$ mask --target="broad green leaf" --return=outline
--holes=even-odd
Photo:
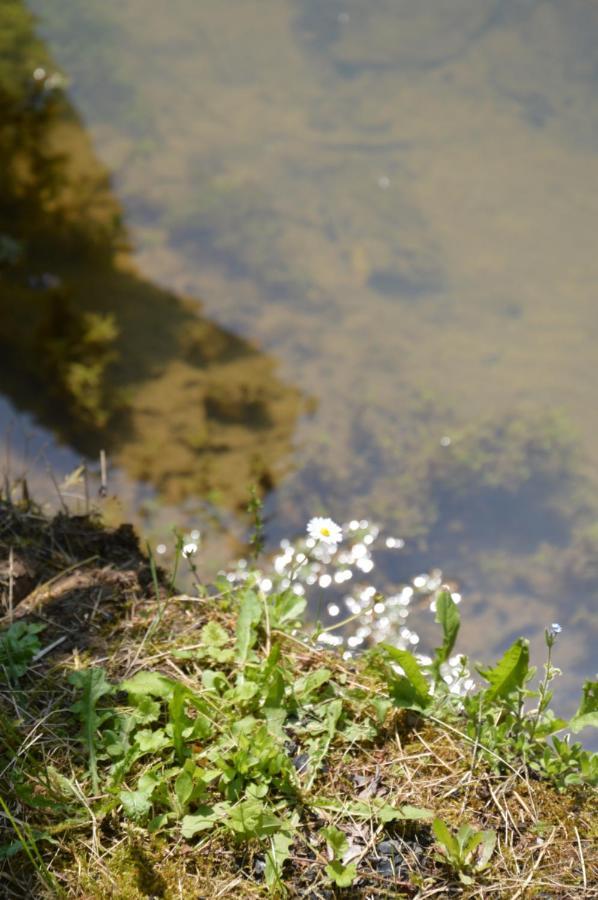
[[[372,699],[372,704],[376,711],[376,717],[379,725],[383,724],[388,712],[392,707],[392,702],[386,698],[382,697],[376,697]]]
[[[205,669],[202,673],[202,682],[206,689],[212,693],[221,694],[228,689],[229,684],[224,674],[220,671],[209,669]]]
[[[242,592],[239,602],[239,611],[237,620],[236,639],[236,657],[241,664],[245,664],[256,641],[256,627],[260,623],[263,613],[262,603],[256,593],[248,588]]]
[[[485,669],[478,667],[480,674],[489,682],[490,686],[485,692],[485,696],[488,701],[506,698],[517,689],[522,689],[527,679],[529,671],[529,645],[527,640],[519,638],[509,648],[495,667]]]
[[[256,784],[258,783],[249,783],[246,788],[246,794],[248,798],[261,800],[267,796],[269,789],[268,784],[264,783]]]
[[[147,695],[139,694],[131,694],[130,699],[135,708],[133,715],[135,722],[139,724],[147,724],[155,721],[160,717],[161,709],[159,702]]]
[[[258,694],[260,690],[260,686],[257,683],[249,681],[245,681],[234,688],[231,694],[233,700],[241,702],[246,702],[250,700]]]
[[[578,710],[569,723],[570,730],[576,733],[587,727],[598,727],[598,682],[592,681],[586,681],[583,688],[581,701]]]
[[[458,609],[451,596],[449,590],[441,590],[436,599],[436,613],[435,622],[441,625],[443,632],[443,643],[435,652],[434,668],[439,672],[440,665],[446,662],[450,656],[454,647],[458,634],[460,626],[460,618]]]
[[[231,725],[231,732],[236,739],[238,739],[240,735],[246,735],[254,731],[259,721],[253,716],[249,715],[239,719],[234,720]]]
[[[151,794],[140,790],[134,791],[121,791],[119,794],[119,799],[123,807],[123,809],[127,817],[137,821],[146,817],[151,808]]]
[[[143,729],[136,732],[135,737],[135,742],[141,754],[149,752],[156,753],[172,744],[171,740],[165,733],[163,729],[157,729],[152,731],[151,729]]]
[[[294,827],[279,831],[272,836],[270,849],[265,853],[266,863],[264,874],[266,884],[270,892],[278,891],[283,893],[284,889],[282,881],[284,863],[290,855],[290,850],[293,840],[293,833]]]
[[[166,812],[158,815],[153,818],[148,822],[147,827],[148,832],[152,833],[156,833],[169,824],[169,822],[174,818],[174,814],[170,812]]]
[[[544,718],[536,728],[535,733],[535,737],[545,737],[567,728],[569,723],[565,720],[554,716],[554,715],[550,709],[544,714]]]
[[[184,816],[181,823],[181,832],[184,838],[190,838],[199,832],[211,829],[215,825],[223,822],[230,808],[230,803],[219,803],[212,806],[200,806],[194,814]]]
[[[271,602],[271,608],[269,614],[272,628],[280,628],[281,626],[290,622],[295,622],[301,618],[305,610],[307,602],[305,598],[296,594],[295,592],[289,589],[280,594],[276,595]]]
[[[280,828],[281,823],[280,819],[268,811],[262,802],[256,799],[249,799],[241,802],[231,809],[225,824],[236,834],[245,838],[256,837],[264,837],[275,834]]]
[[[384,642],[381,647],[387,654],[391,660],[401,666],[406,676],[394,676],[389,685],[389,691],[396,706],[423,710],[430,704],[431,698],[427,681],[416,659],[409,651],[396,648]]]
[[[460,858],[458,841],[443,821],[439,818],[435,818],[432,825],[433,832],[437,840],[445,849],[449,857],[457,862]]]
[[[357,874],[357,868],[355,863],[351,863],[344,865],[338,860],[333,860],[324,868],[329,877],[338,887],[342,888],[349,887],[353,882]]]
[[[479,854],[476,866],[477,871],[482,871],[488,864],[496,846],[497,838],[496,832],[492,830],[488,830],[481,832],[482,838],[480,842],[482,848]]]
[[[120,683],[119,689],[134,695],[148,695],[152,697],[162,698],[166,699],[170,697],[174,688],[175,682],[165,676],[153,671],[142,671],[137,673],[131,678]]]
[[[330,680],[332,673],[330,669],[323,667],[301,677],[295,682],[294,689],[295,696],[299,698],[308,697],[315,691]]]
[[[175,794],[180,805],[183,810],[192,795],[193,789],[193,780],[191,775],[183,769],[177,777],[175,781]]]
[[[456,837],[461,853],[464,854],[475,848],[476,844],[474,839],[471,849],[468,845],[471,839],[476,837],[477,833],[470,825],[466,824],[458,829]]]

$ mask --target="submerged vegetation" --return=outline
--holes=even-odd
[[[557,671],[560,625],[546,627],[547,659],[537,684],[525,640],[516,640],[495,665],[476,665],[455,654],[462,609],[448,588],[440,587],[432,598],[438,632],[437,649],[427,656],[414,650],[415,640],[374,643],[358,655],[328,645],[353,622],[327,628],[306,619],[307,595],[345,571],[349,556],[367,573],[371,547],[369,523],[354,522],[340,528],[325,518],[311,521],[308,538],[284,546],[272,562],[241,562],[210,587],[197,584],[190,594],[177,594],[172,579],[141,554],[129,528],[110,533],[95,519],[61,515],[49,522],[31,503],[16,505],[5,498],[0,507],[2,598],[6,613],[0,639],[2,746],[0,753],[2,879],[5,896],[141,897],[290,896],[315,898],[404,896],[589,897],[598,872],[595,837],[598,757],[562,734],[598,724],[597,684],[586,683],[576,715],[567,723],[551,711],[551,687]],[[194,568],[197,545],[179,540],[180,563]],[[384,597],[368,595],[369,608],[384,609]]]
[[[3,392],[21,411],[30,413],[76,451],[94,457],[101,448],[108,450],[114,463],[138,484],[149,485],[165,504],[180,503],[190,495],[230,511],[243,505],[247,482],[257,481],[264,491],[276,483],[287,464],[294,425],[306,402],[299,391],[279,377],[275,360],[251,343],[205,317],[198,299],[170,291],[144,277],[135,267],[121,204],[112,189],[109,172],[98,159],[86,129],[67,92],[67,82],[34,32],[34,20],[21,0],[10,0],[0,8],[0,190],[0,370]],[[172,445],[168,456],[160,451],[166,440]]]

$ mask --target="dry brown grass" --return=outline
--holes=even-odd
[[[178,832],[155,836],[123,817],[117,803],[91,797],[67,710],[72,698],[64,673],[84,659],[105,667],[114,680],[144,668],[156,669],[193,685],[195,672],[171,656],[173,647],[194,647],[200,627],[211,617],[230,627],[234,614],[214,601],[167,594],[163,578],[157,600],[149,567],[130,530],[107,531],[91,520],[61,516],[49,523],[36,509],[0,505],[0,568],[5,606],[10,592],[13,616],[19,616],[19,605],[47,625],[43,643],[55,646],[35,663],[26,698],[5,684],[0,695],[4,749],[0,752],[2,793],[18,827],[47,835],[36,843],[55,887],[49,887],[39,869],[22,853],[0,861],[0,896],[11,898],[63,896],[75,898],[134,900],[141,898],[255,898],[269,896],[258,873],[264,850],[256,841],[237,845],[221,829],[187,842]],[[587,789],[572,789],[563,794],[529,774],[524,766],[507,766],[501,775],[482,760],[476,748],[457,726],[426,720],[411,712],[390,712],[376,740],[335,745],[314,787],[314,795],[333,798],[341,805],[357,799],[381,798],[395,806],[409,805],[428,808],[454,828],[466,822],[479,829],[495,829],[499,840],[490,865],[470,888],[462,886],[448,867],[437,859],[428,822],[397,822],[386,825],[306,806],[285,872],[289,896],[311,898],[458,897],[512,900],[597,897],[596,797]],[[299,676],[325,663],[344,684],[372,695],[381,687],[360,665],[281,633],[286,662]],[[81,795],[77,817],[60,819],[13,787],[13,773],[31,771],[32,796],[43,799],[34,773],[50,765],[70,776]],[[333,889],[323,873],[326,857],[314,837],[324,824],[342,824],[358,866],[358,877],[352,889]],[[398,865],[390,874],[380,868],[380,841],[396,841]],[[14,824],[0,814],[0,845],[14,841]],[[159,603],[163,613],[160,625],[147,637]]]

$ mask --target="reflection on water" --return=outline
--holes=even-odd
[[[277,377],[275,361],[248,341],[205,318],[198,302],[156,285],[142,276],[131,260],[120,207],[76,113],[65,98],[41,46],[34,45],[21,6],[15,5],[22,18],[3,34],[9,52],[22,54],[19,38],[28,42],[28,57],[38,65],[1,71],[0,98],[4,114],[0,134],[0,164],[5,190],[0,228],[6,250],[0,287],[0,372],[4,394],[77,452],[94,456],[104,447],[125,481],[147,485],[163,505],[177,506],[192,496],[233,511],[246,505],[249,483],[273,487],[289,464],[290,444],[296,419],[304,404],[298,392]]]
[[[562,619],[568,630],[570,662],[587,673],[591,668],[590,610],[596,599],[598,427],[595,415],[598,257],[594,249],[598,207],[598,107],[595,58],[598,6],[579,0],[455,0],[448,2],[397,0],[236,0],[153,4],[151,18],[143,0],[30,0],[42,35],[72,81],[69,96],[83,117],[97,154],[110,169],[132,242],[135,267],[119,253],[90,281],[82,260],[71,274],[85,311],[114,317],[119,329],[119,360],[107,367],[135,399],[124,397],[130,423],[118,432],[117,459],[133,478],[147,478],[173,501],[218,486],[223,503],[230,474],[242,465],[245,480],[253,445],[286,459],[295,427],[294,468],[284,480],[272,476],[273,534],[291,532],[320,508],[340,518],[362,513],[380,518],[408,540],[395,578],[438,564],[461,581],[470,607],[469,650],[486,656],[489,633],[499,645],[520,629],[538,635],[543,623]],[[202,404],[187,381],[205,377],[205,351],[215,335],[182,296],[201,296],[206,314],[232,341],[251,341],[280,360],[282,379],[319,402],[313,415],[298,417],[298,397],[273,377],[270,357],[250,352],[255,380],[240,405],[233,397],[247,378],[245,353],[218,356],[211,373],[210,401]],[[189,436],[187,398],[224,434],[249,435],[222,470],[215,445],[203,482],[196,475],[204,418],[196,419],[196,442]],[[84,137],[79,123],[69,140],[71,156]],[[167,433],[187,436],[163,451]]]

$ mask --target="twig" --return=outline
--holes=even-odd
[[[53,642],[47,646],[39,650],[32,658],[32,662],[36,662],[42,658],[67,639],[67,635],[64,635]]]
[[[587,876],[585,863],[579,831],[575,825],[574,829],[578,846],[580,862],[582,871],[583,885],[585,891],[587,888]]]

